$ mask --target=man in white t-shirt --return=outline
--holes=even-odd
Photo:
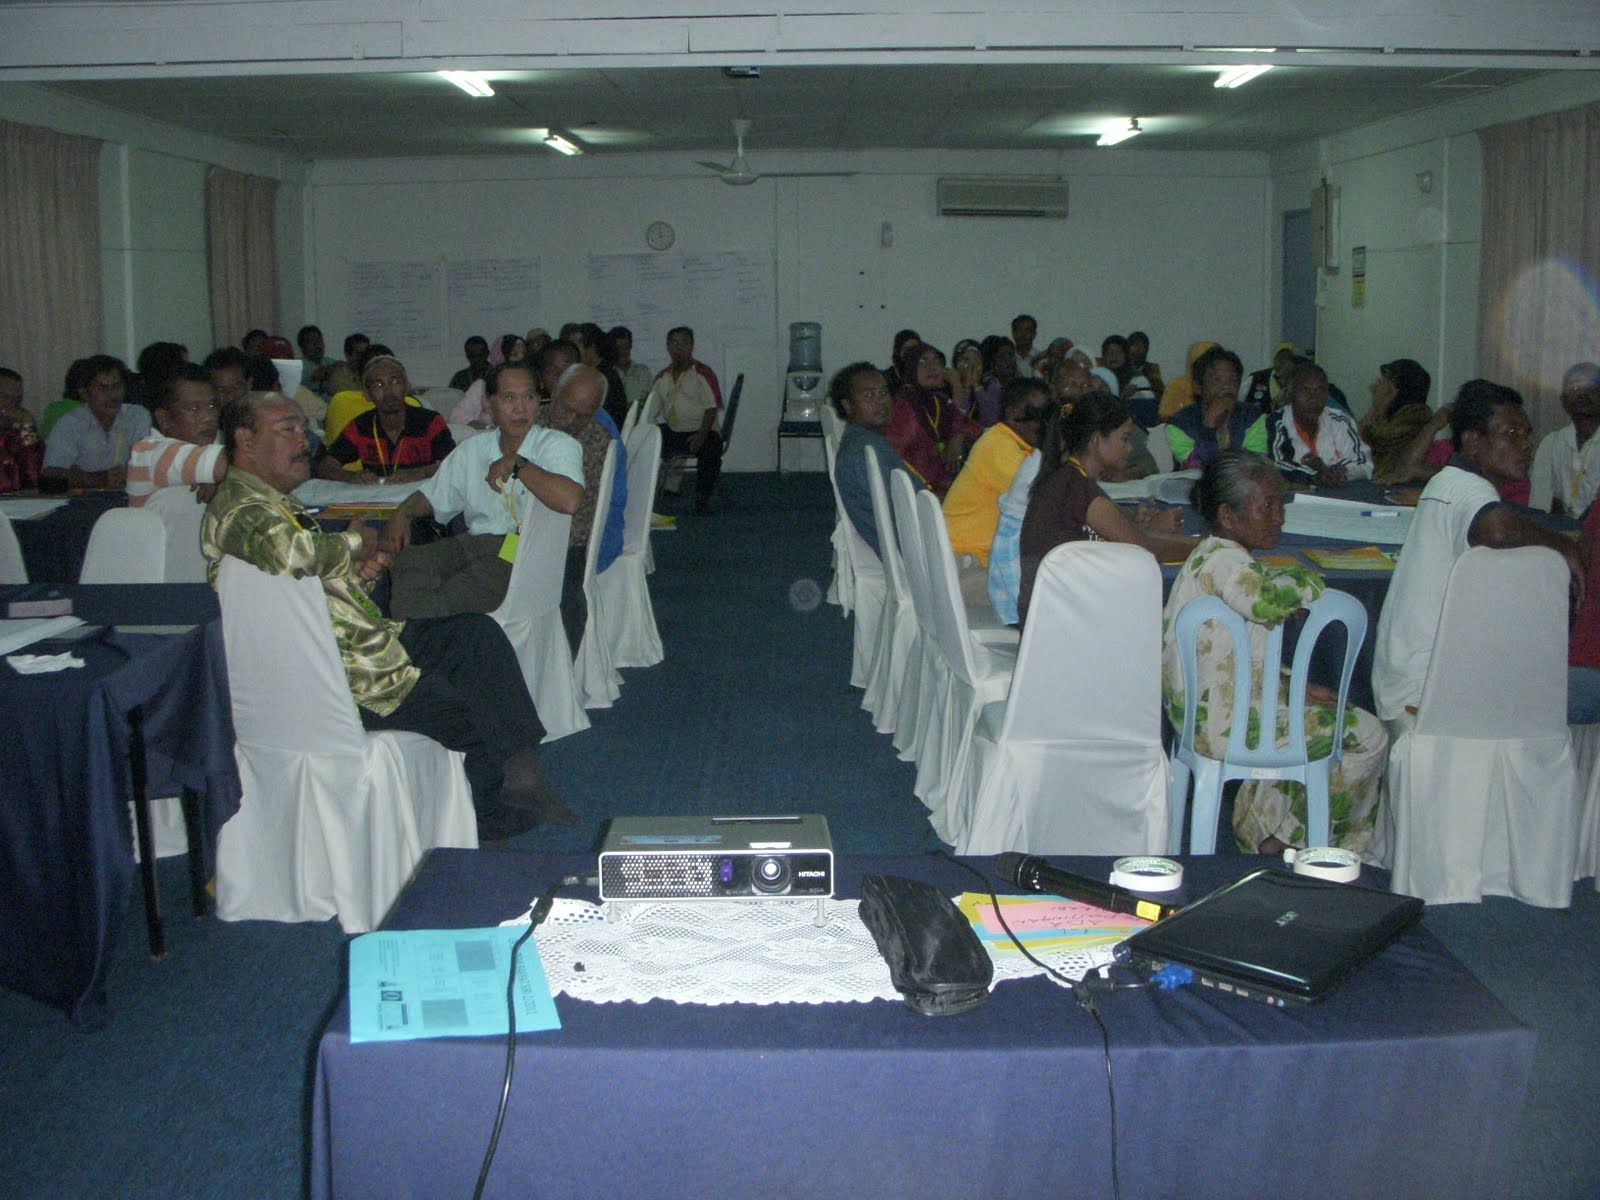
[[[1600,365],[1588,361],[1571,366],[1563,378],[1561,402],[1571,422],[1542,438],[1533,461],[1529,504],[1534,508],[1581,517],[1600,491],[1600,439],[1593,436],[1600,428]]]
[[[142,507],[160,488],[187,487],[198,504],[208,503],[228,469],[222,446],[217,440],[219,405],[207,371],[197,364],[183,363],[161,381],[150,403],[155,430],[134,444],[128,463],[126,486],[130,507]]]
[[[1510,547],[1544,545],[1562,554],[1580,588],[1584,573],[1575,542],[1543,528],[1518,509],[1501,501],[1499,486],[1525,477],[1532,457],[1531,429],[1518,392],[1485,380],[1474,380],[1462,386],[1452,407],[1451,427],[1455,456],[1424,488],[1378,621],[1372,681],[1378,716],[1390,725],[1391,737],[1398,736],[1413,718],[1422,694],[1438,628],[1448,579],[1455,561],[1469,546]]]
[[[557,513],[575,513],[585,494],[581,445],[566,433],[534,426],[539,401],[531,368],[519,364],[502,366],[487,376],[487,404],[497,430],[464,439],[441,463],[438,470],[399,506],[385,528],[383,544],[394,548],[389,611],[394,618],[437,617],[469,612],[491,613],[503,602],[510,577],[515,544],[507,538],[518,533],[523,501],[529,494]],[[459,514],[464,518],[468,532],[423,545],[410,546],[412,520],[431,516],[446,523]],[[504,486],[497,487],[489,481],[491,467],[506,460],[511,468]]]

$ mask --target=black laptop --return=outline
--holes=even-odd
[[[1125,940],[1116,949],[1117,959],[1151,970],[1169,962],[1192,968],[1201,984],[1281,1007],[1316,1002],[1420,919],[1425,907],[1421,899],[1264,868],[1211,894]]]

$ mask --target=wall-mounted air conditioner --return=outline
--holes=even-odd
[[[942,216],[1010,217],[1066,219],[1068,210],[1068,185],[1061,176],[954,176],[938,178],[937,187],[938,212]]]

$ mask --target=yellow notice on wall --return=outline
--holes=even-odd
[[[1353,308],[1364,308],[1366,292],[1366,269],[1365,260],[1366,250],[1364,246],[1357,246],[1352,249],[1352,262],[1351,281],[1352,289],[1351,300]]]

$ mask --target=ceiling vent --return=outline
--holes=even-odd
[[[1061,176],[955,176],[940,178],[937,183],[938,212],[943,216],[1033,218],[1066,219],[1068,210],[1068,185]]]

